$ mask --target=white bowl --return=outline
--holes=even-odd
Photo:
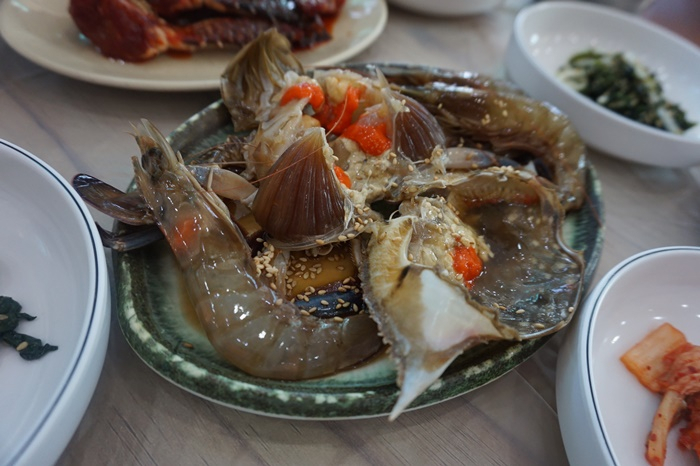
[[[608,272],[586,299],[566,337],[558,356],[556,387],[556,398],[561,430],[567,455],[572,465],[647,465],[644,456],[645,442],[661,397],[647,391],[621,362],[620,357],[647,334],[666,321],[684,332],[689,342],[700,345],[700,248],[679,246],[646,251],[629,258]],[[666,465],[697,465],[694,453],[680,450],[677,444],[678,424],[669,438]]]
[[[422,0],[389,0],[390,4],[418,13],[431,16],[439,16],[448,17],[458,15],[472,15],[484,13],[494,9],[501,5],[506,0],[434,0],[430,1]]]
[[[35,321],[21,321],[16,331],[41,339],[45,343],[57,345],[58,349],[34,361],[24,361],[15,350],[0,341],[0,465],[25,465],[52,464],[58,459],[82,418],[91,398],[103,365],[108,338],[110,305],[109,282],[104,251],[97,230],[86,206],[68,183],[53,169],[34,155],[0,139],[0,245],[0,295],[11,297],[22,305],[22,312],[36,316]]]
[[[689,167],[700,163],[700,87],[697,80],[700,75],[700,49],[688,41],[640,17],[605,6],[574,2],[543,2],[524,8],[516,17],[506,53],[506,72],[508,77],[534,98],[549,102],[567,114],[580,135],[589,146],[614,156],[641,163],[669,167]],[[661,82],[667,99],[681,105],[690,120],[699,124],[681,136],[641,124],[612,112],[570,88],[556,77],[556,72],[574,54],[590,48],[605,52],[629,52],[654,73]]]

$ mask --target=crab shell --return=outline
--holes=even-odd
[[[397,365],[400,394],[390,416],[393,420],[420,394],[439,378],[452,361],[465,351],[484,342],[533,338],[559,330],[572,317],[572,308],[580,300],[583,263],[579,254],[569,249],[561,239],[563,209],[554,190],[538,178],[528,173],[506,168],[492,168],[426,181],[421,179],[407,180],[406,188],[412,195],[433,196],[429,202],[444,209],[441,215],[424,215],[425,209],[400,209],[403,215],[374,226],[372,236],[365,241],[364,260],[360,272],[366,303],[384,338]],[[448,257],[450,244],[454,244],[455,231],[462,238],[469,227],[473,232],[473,243],[489,253],[482,273],[470,288],[456,280],[449,260],[432,263],[420,263],[409,250],[433,250],[420,256]],[[481,235],[489,243],[486,247],[478,245]],[[443,228],[425,228],[443,221]]]

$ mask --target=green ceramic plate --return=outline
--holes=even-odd
[[[127,341],[144,362],[169,381],[201,397],[238,409],[272,416],[307,419],[332,419],[388,415],[398,395],[393,364],[384,355],[359,367],[330,377],[306,381],[286,382],[263,379],[250,376],[230,366],[217,356],[194,318],[174,260],[166,243],[162,242],[128,253],[116,253],[113,258],[117,289],[118,320]],[[455,361],[438,381],[413,402],[411,408],[423,407],[458,396],[483,385],[506,373],[531,356],[549,337],[534,340],[489,344],[470,351]],[[602,244],[602,208],[599,183],[593,169],[589,167],[587,173],[588,202],[582,210],[570,214],[566,219],[565,236],[568,243],[576,249],[583,251],[586,262],[584,282],[588,286],[598,261]],[[232,130],[228,113],[221,102],[216,102],[188,120],[170,135],[171,144],[186,157],[222,141]]]

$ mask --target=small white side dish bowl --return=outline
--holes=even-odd
[[[684,332],[689,343],[700,344],[700,248],[679,246],[644,251],[624,261],[608,272],[587,297],[566,336],[558,357],[556,385],[556,398],[561,430],[567,455],[572,466],[597,465],[643,465],[646,439],[661,397],[648,391],[623,365],[620,358],[627,350],[663,323],[668,322]],[[694,465],[698,462],[693,452],[682,451],[677,445],[678,424],[669,436],[666,465]]]
[[[0,245],[0,295],[12,298],[22,306],[22,312],[35,316],[35,321],[21,321],[16,330],[58,347],[37,360],[26,361],[12,348],[0,340],[0,465],[52,465],[64,450],[83,416],[96,386],[104,361],[108,338],[110,307],[109,279],[104,251],[96,228],[88,209],[70,185],[50,166],[27,151],[0,139]]]
[[[417,13],[432,16],[450,17],[464,15],[473,15],[485,13],[496,8],[502,4],[505,0],[434,0],[430,1],[422,0],[389,0],[389,4]]]
[[[588,145],[603,152],[626,160],[658,166],[673,167],[687,167],[700,164],[700,87],[697,80],[700,75],[700,48],[677,35],[640,17],[606,6],[575,2],[545,2],[526,7],[517,14],[506,52],[506,72],[509,78],[536,99],[550,102],[568,116],[576,129]],[[591,48],[604,52],[626,52],[631,54],[642,64],[653,72],[662,84],[665,97],[671,102],[679,104],[690,121],[699,123],[681,136],[644,125],[612,112],[572,89],[556,76],[557,71],[572,55]]]

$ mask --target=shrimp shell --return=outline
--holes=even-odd
[[[413,65],[390,63],[375,64],[371,63],[353,63],[343,66],[364,75],[374,76],[378,72],[382,73],[388,82],[399,87],[408,86],[421,86],[436,82],[465,86],[481,89],[488,89],[503,92],[520,94],[524,95],[523,91],[510,82],[474,72],[464,71],[457,71],[436,67],[417,67]]]
[[[323,319],[301,314],[295,305],[276,294],[258,275],[251,257],[251,251],[238,227],[232,222],[219,201],[200,186],[156,128],[144,119],[142,128],[137,129],[136,139],[143,153],[141,164],[134,156],[135,179],[172,249],[181,268],[188,292],[199,320],[215,350],[228,362],[251,375],[275,379],[298,380],[331,374],[360,362],[374,354],[381,346],[376,325],[367,314],[358,314],[342,319]]]
[[[456,135],[491,144],[494,152],[525,151],[542,161],[557,187],[562,204],[566,210],[579,208],[584,203],[586,151],[585,145],[567,117],[556,108],[545,102],[537,101],[523,95],[452,85],[437,82],[422,87],[410,88],[404,87],[402,91],[414,97],[431,111],[446,130]]]

